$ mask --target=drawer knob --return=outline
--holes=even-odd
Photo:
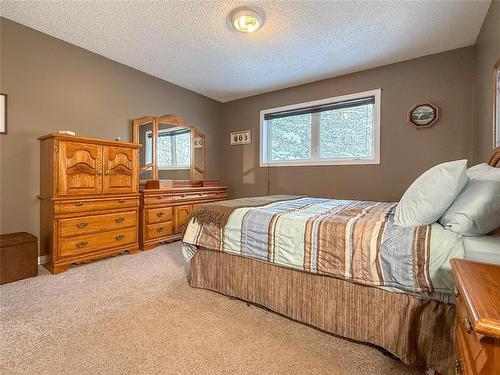
[[[158,229],[157,227],[157,232],[160,233],[164,231],[164,227],[159,227]]]
[[[110,170],[106,170],[105,173],[106,175],[110,175]]]
[[[114,238],[119,241],[125,238],[125,236],[121,234],[119,235],[118,235]]]
[[[121,199],[117,202],[121,203],[125,203],[127,201],[125,199]]]
[[[164,216],[164,212],[159,212],[158,211],[157,216],[160,217]]]
[[[87,246],[88,242],[84,241],[77,243],[76,246],[78,248],[82,248],[86,246]]]
[[[75,225],[80,229],[82,229],[88,226],[88,223],[83,222]]]
[[[159,200],[164,199],[164,196],[158,196],[157,199]]]
[[[82,201],[78,202],[77,201],[76,206],[83,206],[84,202],[80,202]]]
[[[121,223],[126,219],[122,217],[119,217],[114,220],[118,223]]]
[[[204,194],[203,193],[199,193],[199,196],[203,196]]]
[[[471,322],[469,318],[468,317],[464,317],[462,320],[463,327],[466,333],[471,334],[473,331],[473,327]]]
[[[184,197],[182,198],[189,196],[186,194],[182,194],[181,197]]]
[[[97,173],[98,176],[101,176],[102,174],[102,170],[98,170]]]

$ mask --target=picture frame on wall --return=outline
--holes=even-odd
[[[494,83],[493,112],[493,117],[494,125],[493,123],[494,137],[494,147],[500,147],[500,61],[498,61],[494,69]]]
[[[7,95],[2,93],[0,93],[0,134],[7,134]]]
[[[439,108],[431,103],[416,104],[408,113],[408,122],[416,128],[418,129],[423,128],[428,128],[436,124],[440,117],[440,113]]]

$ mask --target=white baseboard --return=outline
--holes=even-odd
[[[44,264],[48,262],[49,258],[48,254],[43,256],[39,256],[38,258],[38,262],[39,266],[40,264]]]

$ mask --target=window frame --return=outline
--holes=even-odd
[[[380,118],[381,96],[381,88],[372,90],[334,97],[268,109],[260,111],[260,167],[287,166],[309,166],[332,165],[369,165],[380,164]],[[271,144],[270,140],[272,127],[268,126],[264,119],[264,115],[284,111],[302,109],[310,107],[324,105],[338,102],[365,98],[372,96],[375,98],[373,117],[374,122],[373,133],[373,158],[367,158],[324,159],[319,159],[319,125],[317,119],[318,116],[311,115],[311,159],[270,161],[268,158],[271,154]]]

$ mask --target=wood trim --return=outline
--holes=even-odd
[[[500,168],[500,147],[495,147],[489,159],[488,164],[491,166],[495,167]]]
[[[492,107],[493,109],[492,115],[493,129],[493,149],[497,148],[496,139],[497,134],[496,133],[496,114],[497,110],[496,105],[496,70],[500,68],[500,60],[497,60],[496,64],[494,65],[493,72],[493,93],[492,97],[493,103]]]

